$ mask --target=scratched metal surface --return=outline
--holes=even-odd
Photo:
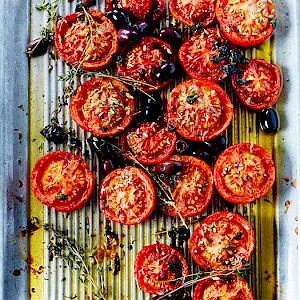
[[[107,266],[104,271],[104,280],[107,287],[108,298],[116,300],[127,299],[151,299],[138,289],[133,279],[133,263],[136,253],[145,245],[157,242],[170,244],[171,240],[168,236],[157,237],[156,231],[170,228],[175,221],[157,212],[146,222],[137,226],[129,227],[111,223],[103,218],[97,205],[95,192],[89,204],[79,211],[66,215],[44,207],[30,194],[29,177],[30,170],[38,157],[52,150],[70,150],[65,146],[56,146],[45,142],[42,153],[38,149],[43,141],[38,131],[49,123],[51,115],[57,104],[56,99],[61,96],[64,87],[62,82],[57,83],[57,76],[66,72],[66,66],[60,61],[54,62],[46,56],[28,60],[23,52],[28,41],[39,35],[40,26],[47,21],[47,15],[36,11],[35,5],[40,4],[40,0],[24,1],[4,1],[0,2],[0,13],[3,21],[0,25],[0,98],[0,109],[3,120],[1,127],[0,143],[1,147],[0,188],[2,198],[0,210],[0,282],[0,299],[69,299],[74,296],[78,299],[92,299],[92,294],[76,278],[70,268],[65,266],[58,260],[50,260],[47,248],[51,237],[41,229],[30,235],[20,235],[21,231],[27,228],[27,220],[34,216],[39,218],[41,222],[49,222],[59,229],[68,230],[69,234],[81,243],[91,248],[104,242],[104,227],[109,223],[117,234],[121,245],[118,251],[121,259],[121,271],[115,277]],[[230,144],[248,140],[262,145],[274,158],[277,169],[276,186],[267,196],[250,205],[231,206],[230,209],[245,216],[254,228],[257,238],[257,246],[251,260],[253,271],[249,281],[257,299],[265,300],[278,299],[287,300],[300,298],[299,293],[300,246],[298,232],[298,218],[300,214],[298,181],[300,161],[299,130],[300,111],[299,102],[300,87],[299,76],[299,22],[300,10],[298,1],[283,1],[275,0],[278,16],[278,22],[275,35],[260,47],[244,52],[249,57],[262,57],[279,65],[283,73],[283,90],[276,105],[281,117],[281,129],[274,137],[261,133],[258,124],[258,115],[246,109],[235,98],[229,86],[225,87],[235,105],[235,114],[232,125],[227,132],[227,138]],[[60,123],[73,128],[78,138],[85,142],[86,134],[72,122],[66,107],[60,115]],[[63,1],[60,13],[63,15],[75,10],[76,0],[72,2]],[[207,213],[227,207],[225,202],[215,197]],[[94,171],[99,168],[96,158],[92,156],[86,161]],[[185,248],[184,252],[193,272],[195,268]],[[81,154],[91,151],[84,142],[82,151],[74,153]],[[103,2],[99,0],[96,7],[103,11]],[[50,73],[48,68],[51,63],[53,68]]]

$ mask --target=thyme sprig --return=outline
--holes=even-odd
[[[57,21],[61,18],[60,14],[58,12],[59,8],[62,3],[62,0],[53,0],[49,2],[44,1],[40,5],[36,5],[36,9],[40,11],[47,11],[48,15],[47,23],[43,26],[40,32],[40,44],[46,38],[49,42],[53,43],[54,39],[54,34]],[[38,45],[38,43],[35,47],[35,49]]]
[[[159,300],[164,299],[164,298],[169,296],[179,291],[179,290],[188,288],[196,284],[201,281],[210,280],[225,280],[229,278],[231,277],[229,276],[235,276],[239,277],[246,278],[248,274],[251,270],[251,266],[248,262],[242,269],[226,270],[200,271],[196,273],[185,275],[187,276],[177,278],[172,280],[167,281],[169,282],[178,281],[182,281],[183,283],[182,285],[175,289],[157,298],[158,297],[156,297],[152,299]],[[187,280],[185,279],[192,277],[194,278]]]
[[[122,153],[129,157],[130,157],[130,159],[144,171],[147,173],[147,174],[153,181],[164,195],[167,199],[163,198],[162,199],[162,200],[165,204],[173,207],[176,211],[184,227],[188,228],[188,227],[185,221],[175,203],[170,187],[163,182],[161,178],[150,171],[148,167],[139,162],[132,152],[124,150],[114,144],[104,140],[101,140],[101,142],[106,143],[112,147],[114,149],[120,153]]]
[[[47,231],[50,231],[57,239],[56,243],[48,246],[49,250],[57,257],[68,263],[72,268],[72,270],[81,282],[86,286],[86,282],[88,282],[92,285],[92,289],[96,298],[103,300],[107,300],[106,296],[102,272],[102,267],[97,259],[93,253],[89,253],[89,251],[79,244],[73,239],[63,232],[55,229],[48,224],[43,224],[42,228]],[[99,275],[100,279],[100,286],[98,286],[86,261],[87,254],[96,264],[96,270]]]

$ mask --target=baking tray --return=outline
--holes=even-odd
[[[56,212],[40,205],[30,192],[29,176],[33,164],[42,154],[53,150],[69,150],[65,147],[52,145],[46,142],[41,153],[39,147],[43,141],[39,132],[50,120],[50,113],[57,105],[55,99],[62,93],[63,83],[57,83],[56,77],[66,71],[66,66],[60,61],[54,63],[46,56],[28,60],[24,52],[27,42],[39,35],[40,27],[47,22],[47,15],[36,11],[35,6],[42,3],[38,0],[26,1],[13,0],[0,2],[1,23],[0,28],[0,79],[0,111],[3,118],[0,134],[1,153],[0,186],[2,198],[0,210],[0,285],[0,299],[76,299],[92,299],[93,294],[88,292],[73,274],[71,270],[57,259],[50,259],[47,247],[52,236],[41,229],[34,231],[30,230],[30,219],[35,216],[42,222],[49,222],[58,229],[65,230],[74,238],[88,247],[96,246],[104,242],[103,229],[108,223],[119,236],[120,243],[124,246],[118,250],[121,260],[121,270],[115,277],[107,267],[103,272],[109,298],[114,300],[129,299],[150,299],[138,289],[133,279],[132,266],[136,252],[144,246],[158,241],[169,244],[170,240],[168,236],[157,237],[156,232],[172,226],[174,220],[156,213],[144,223],[133,227],[122,226],[103,219],[96,203],[96,196],[81,210],[68,215]],[[245,53],[249,57],[262,57],[279,65],[283,73],[283,89],[276,106],[281,118],[281,130],[274,136],[266,135],[258,129],[258,115],[246,109],[231,95],[235,104],[235,115],[228,137],[232,143],[243,141],[255,142],[263,146],[274,158],[277,171],[275,187],[267,196],[252,204],[235,206],[233,210],[245,216],[256,230],[257,246],[251,261],[253,270],[249,279],[256,298],[261,300],[282,299],[300,299],[299,291],[300,281],[300,246],[298,233],[299,201],[300,197],[298,188],[300,159],[299,133],[300,129],[299,104],[300,85],[299,76],[299,28],[300,4],[296,1],[284,1],[274,0],[278,16],[276,32],[272,38],[261,46]],[[60,117],[60,122],[74,128],[77,137],[84,141],[86,134],[73,124],[65,108]],[[76,0],[72,2],[63,1],[62,15],[75,10]],[[89,167],[98,166],[95,158],[88,161]],[[224,203],[219,199],[215,199],[214,205],[224,207]],[[98,0],[96,7],[102,9],[104,4]],[[49,73],[49,64],[53,65],[53,70]],[[90,150],[84,146],[81,153]],[[192,269],[192,261],[188,258]]]

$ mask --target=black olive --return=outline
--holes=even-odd
[[[98,138],[95,136],[91,136],[91,137],[87,139],[87,141],[90,147],[92,152],[96,153],[99,159],[102,159],[106,160],[110,158],[112,151],[111,147],[106,143],[102,141]]]
[[[152,96],[150,97],[146,97],[142,96],[141,99],[141,113],[142,117],[145,122],[156,122],[161,115],[162,111],[162,101],[161,97],[159,93],[154,93],[150,95]]]
[[[135,31],[142,37],[143,36],[147,36],[152,34],[154,30],[155,27],[153,23],[148,21],[138,21],[132,26]]]
[[[200,148],[204,149],[212,155],[217,155],[219,154],[226,149],[226,138],[223,136],[219,136],[209,141],[207,141],[199,143]]]
[[[172,46],[178,46],[181,44],[182,40],[182,36],[180,32],[174,28],[170,27],[169,27],[162,29],[159,33],[159,38]]]
[[[138,33],[132,29],[131,29],[121,28],[123,29],[119,29],[117,34],[118,38],[119,41],[124,44],[130,44],[134,43],[138,41]]]
[[[110,19],[113,23],[117,29],[125,28],[129,28],[129,20],[127,16],[122,9],[113,9],[113,10],[106,13],[106,17]]]
[[[69,148],[72,149],[78,148],[82,148],[82,143],[79,139],[75,138],[71,138],[70,141]]]
[[[176,131],[176,127],[174,125],[170,124],[167,129],[169,132],[175,132]]]
[[[264,109],[263,109],[260,114],[260,126],[261,130],[267,133],[272,134],[276,133],[279,130],[280,126],[280,120],[279,115],[276,109],[272,107]]]
[[[176,152],[181,154],[186,152],[187,151],[189,147],[188,143],[184,140],[182,139],[180,139],[176,141],[176,143],[175,148]]]
[[[110,160],[107,160],[101,163],[101,168],[104,175],[108,175],[110,173],[114,170],[116,169],[116,165],[114,161],[112,159],[108,159]]]
[[[182,169],[182,165],[180,162],[176,161],[168,160],[170,161],[167,161],[160,163],[157,169],[156,168],[156,172],[161,174],[168,175],[176,174],[178,172]]]
[[[48,49],[49,43],[49,39],[47,38],[42,38],[44,39],[38,38],[35,39],[27,44],[26,49],[26,53],[29,57],[33,57],[40,56],[46,53]]]
[[[210,164],[212,164],[213,160],[213,158],[211,154],[210,153],[199,148],[197,148],[191,151],[191,155],[195,156],[201,159],[207,163]]]
[[[177,230],[179,236],[181,240],[186,241],[188,241],[190,237],[190,230],[186,228],[181,226],[181,228],[180,226]]]
[[[111,57],[112,57],[112,61],[116,63],[124,64],[125,63],[125,59],[121,56],[116,54],[112,54]]]
[[[166,62],[160,67],[156,70],[156,72],[155,76],[158,81],[163,82],[168,81],[171,77],[175,75],[176,68],[174,63],[172,62]]]
[[[42,135],[49,141],[52,141],[57,144],[60,144],[66,141],[68,137],[68,136],[63,130],[60,126],[53,124],[55,125],[48,125],[42,129],[41,134]]]

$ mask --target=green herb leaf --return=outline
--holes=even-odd
[[[192,104],[198,99],[199,95],[200,94],[194,93],[192,94],[188,96],[187,95],[186,101],[187,103]]]
[[[56,198],[60,200],[66,200],[67,199],[67,195],[62,193],[57,195],[56,194]]]

